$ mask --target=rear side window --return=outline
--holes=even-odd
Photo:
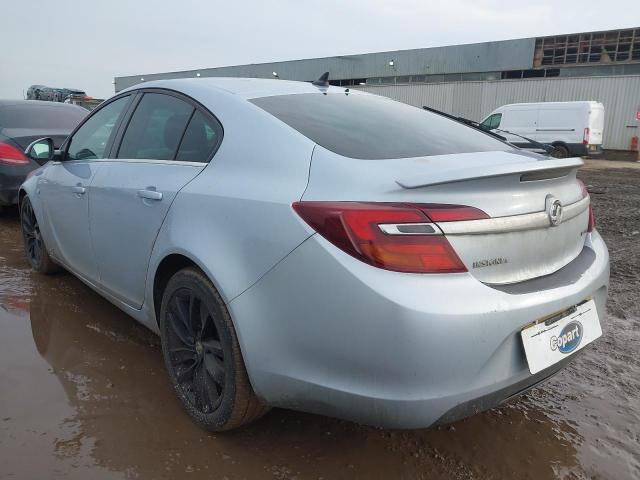
[[[513,148],[489,135],[430,112],[382,97],[371,95],[338,93],[325,95],[310,93],[256,98],[251,101],[318,144],[338,154],[348,157],[362,159],[388,159],[486,151],[507,150]]]
[[[176,160],[194,162],[207,162],[215,149],[221,140],[222,133],[222,129],[220,125],[204,115],[200,111],[196,111],[193,115],[188,125],[181,142],[177,153]]]
[[[174,160],[178,147],[194,109],[191,105],[173,96],[155,93],[145,93],[142,99],[136,108],[123,137],[117,158],[138,159]]]
[[[21,105],[9,105],[0,107],[0,128],[7,128],[11,129],[16,128],[32,129],[55,130],[60,130],[71,132],[89,112],[79,107],[74,107],[67,105],[60,105],[50,102],[32,101]]]

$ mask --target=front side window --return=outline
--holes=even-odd
[[[218,123],[211,120],[199,111],[196,111],[191,119],[181,142],[176,156],[176,160],[194,162],[207,162],[214,150],[221,140],[222,129]]]
[[[306,93],[256,98],[250,101],[295,129],[316,143],[342,156],[361,159],[389,159],[487,151],[508,150],[513,148],[489,135],[434,113],[375,95],[338,93],[325,95],[318,93]]]
[[[178,147],[194,109],[191,105],[180,99],[170,95],[155,93],[145,93],[132,116],[121,143],[117,158],[130,159],[174,160]]]
[[[71,139],[67,152],[67,160],[81,160],[105,158],[106,153],[105,149],[111,137],[114,133],[114,128],[123,112],[130,98],[129,95],[118,99],[110,103],[102,108],[93,115],[78,129]]]

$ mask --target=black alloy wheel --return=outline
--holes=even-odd
[[[205,274],[197,267],[189,267],[174,273],[164,289],[160,311],[160,329],[165,365],[178,398],[189,415],[202,427],[211,431],[231,430],[259,418],[270,409],[256,396],[250,383],[232,320],[220,295]]]
[[[225,386],[225,358],[218,331],[209,308],[197,292],[183,287],[173,294],[167,306],[168,319],[171,333],[167,337],[169,359],[176,377],[177,385],[189,403],[201,413],[207,415],[219,407]]]
[[[60,269],[49,256],[33,207],[28,197],[25,197],[22,201],[20,207],[20,215],[25,254],[32,268],[36,271],[42,273],[52,273]]]

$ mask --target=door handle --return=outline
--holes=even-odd
[[[163,196],[163,194],[162,193],[155,190],[144,189],[142,190],[138,190],[138,196],[144,199],[154,200],[158,201],[162,200]]]
[[[73,186],[71,189],[72,193],[79,195],[82,195],[86,193],[86,188],[78,185],[77,186]]]

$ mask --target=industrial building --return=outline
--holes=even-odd
[[[601,101],[605,107],[604,149],[631,150],[640,135],[640,122],[636,117],[640,108],[640,27],[617,30],[557,35],[552,36],[439,47],[222,67],[163,73],[150,73],[114,78],[115,92],[144,81],[171,78],[226,76],[288,79],[302,81],[314,81],[325,71],[329,71],[332,84],[371,92],[417,106],[425,105],[453,114],[480,121],[496,108],[508,103],[586,100]]]

